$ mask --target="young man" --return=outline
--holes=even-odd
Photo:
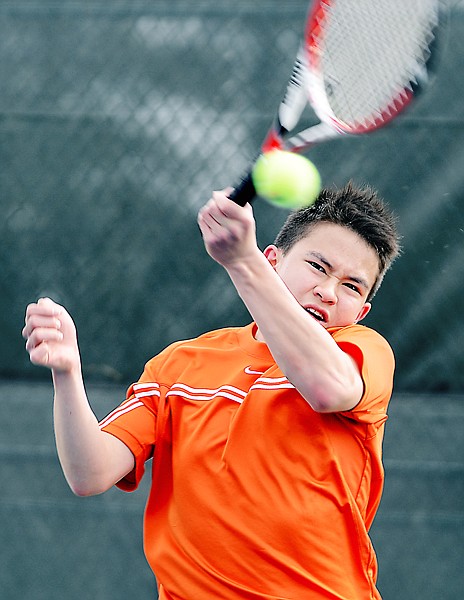
[[[262,252],[258,249],[251,206],[238,207],[219,191],[199,213],[198,220],[207,250],[227,271],[252,316],[253,324],[210,332],[192,340],[175,343],[148,362],[140,379],[129,389],[126,401],[98,424],[86,398],[74,325],[66,310],[45,298],[28,307],[23,333],[32,363],[51,368],[55,390],[55,428],[59,458],[70,486],[77,495],[99,494],[115,484],[130,492],[140,483],[146,461],[153,456],[152,485],[145,517],[145,552],[156,576],[161,600],[283,600],[364,600],[381,598],[376,588],[377,561],[367,533],[380,501],[383,479],[381,448],[394,370],[393,354],[387,342],[371,329],[357,324],[370,311],[370,301],[399,249],[392,216],[373,191],[347,186],[339,191],[324,190],[313,206],[291,214],[274,243]]]

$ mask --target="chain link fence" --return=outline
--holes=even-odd
[[[48,377],[47,373],[30,365],[20,336],[25,306],[41,295],[49,295],[69,309],[77,324],[86,375],[109,381],[128,383],[137,377],[145,361],[173,340],[195,336],[209,328],[246,323],[250,319],[222,269],[206,256],[196,224],[196,213],[213,190],[235,182],[258,149],[285,86],[302,31],[307,2],[267,0],[211,2],[160,1],[20,0],[0,4],[0,199],[3,217],[0,226],[0,377]],[[325,185],[341,185],[350,179],[375,186],[397,211],[405,252],[385,281],[367,321],[391,341],[397,357],[397,390],[464,392],[463,323],[461,316],[463,282],[464,202],[464,142],[462,57],[464,48],[464,4],[453,2],[434,84],[400,120],[373,135],[329,142],[314,149],[309,156],[319,168]],[[286,214],[259,201],[255,206],[260,246],[271,243]]]

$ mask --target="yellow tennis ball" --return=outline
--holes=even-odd
[[[317,197],[321,189],[321,179],[318,171],[312,162],[303,156],[286,151],[274,150],[261,155],[255,163],[252,173],[252,180],[257,194],[277,206],[288,209],[295,209],[312,204]]]

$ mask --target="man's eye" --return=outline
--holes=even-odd
[[[308,264],[317,270],[323,273],[325,273],[325,270],[323,266],[316,262],[312,261],[308,261]]]
[[[361,289],[360,291],[359,287],[354,284],[350,283],[345,283],[344,285],[351,290],[357,293],[357,294],[361,294]]]

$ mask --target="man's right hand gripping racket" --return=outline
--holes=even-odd
[[[280,104],[276,118],[261,147],[262,154],[273,149],[303,152],[315,144],[340,135],[368,133],[387,124],[408,106],[416,94],[428,82],[430,61],[440,20],[441,0],[314,0],[310,5],[304,35],[284,97]],[[256,194],[250,171],[230,195],[231,199],[242,206],[251,201]],[[308,103],[320,122],[298,132],[294,132]]]

